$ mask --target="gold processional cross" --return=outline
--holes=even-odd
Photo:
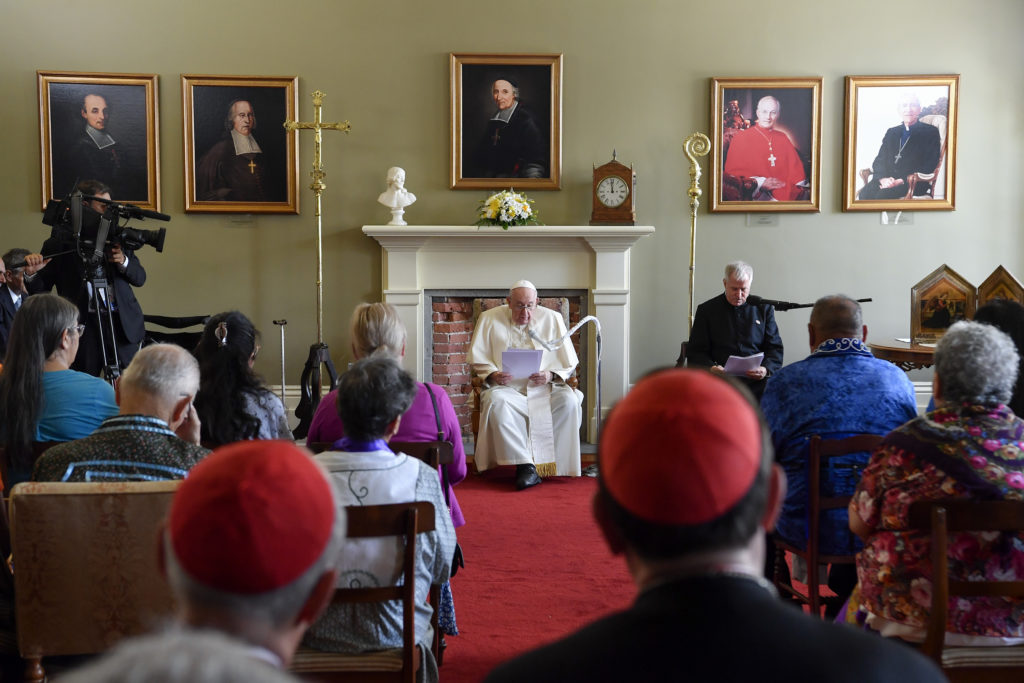
[[[283,125],[287,131],[311,129],[315,132],[313,167],[311,174],[313,181],[310,187],[314,193],[315,199],[315,213],[317,225],[317,237],[316,241],[317,257],[317,275],[316,279],[317,297],[317,342],[323,344],[322,321],[322,245],[321,196],[327,185],[323,181],[327,174],[323,170],[321,151],[322,137],[322,130],[337,130],[349,133],[351,128],[348,121],[329,123],[322,122],[322,103],[325,93],[316,89],[312,94],[314,109],[314,122],[298,122],[290,120],[285,121]]]
[[[323,343],[322,250],[322,205],[321,196],[326,187],[321,153],[322,130],[338,130],[348,133],[351,127],[348,121],[329,123],[322,122],[322,103],[325,93],[316,89],[312,94],[314,109],[314,120],[310,122],[285,121],[283,125],[287,131],[304,130],[314,130],[314,152],[311,187],[315,198],[316,234],[316,287],[317,343],[313,344],[301,377],[301,398],[295,412],[301,421],[293,433],[296,438],[302,439],[308,431],[314,411],[320,399],[321,389],[321,365],[325,363],[330,379],[330,389],[334,390],[337,380],[337,374],[332,363],[327,345]]]

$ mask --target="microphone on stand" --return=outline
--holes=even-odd
[[[750,295],[747,299],[748,302],[755,304],[765,304],[772,305],[778,311],[782,312],[794,309],[807,308],[813,307],[814,303],[809,303],[803,304],[765,298],[757,295]],[[863,298],[861,299],[856,299],[857,303],[871,302],[872,298]]]

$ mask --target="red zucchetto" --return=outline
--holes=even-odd
[[[263,593],[285,586],[303,574],[321,556],[330,540],[337,510],[331,486],[323,472],[306,451],[287,441],[256,440],[234,443],[218,449],[193,468],[174,496],[168,518],[167,531],[172,549],[180,567],[196,581],[210,588],[236,594],[250,595]]]
[[[713,520],[732,508],[749,490],[759,469],[762,455],[762,431],[755,409],[739,391],[724,380],[702,370],[671,369],[643,378],[613,409],[602,430],[599,449],[599,468],[602,485],[615,501],[633,515],[649,522],[676,525],[696,525]]]

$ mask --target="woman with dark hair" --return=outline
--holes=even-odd
[[[83,327],[78,321],[78,309],[72,302],[52,294],[38,294],[27,298],[14,318],[4,362],[5,369],[0,375],[0,429],[6,456],[0,466],[6,470],[4,484],[7,491],[15,483],[29,480],[33,465],[33,441],[67,441],[82,438],[92,433],[103,420],[118,413],[113,388],[97,377],[69,369],[77,353]]]
[[[1007,404],[1017,416],[1024,416],[1024,306],[1015,301],[1003,299],[995,299],[978,308],[973,320],[997,327],[1009,336],[1014,343],[1020,356],[1017,378],[1010,400]]]
[[[251,368],[260,349],[259,333],[245,315],[236,310],[215,315],[208,319],[195,353],[200,365],[200,387],[194,404],[202,422],[202,442],[217,445],[251,439],[278,439],[295,440],[288,426],[284,407],[279,398],[263,386],[262,380]]]

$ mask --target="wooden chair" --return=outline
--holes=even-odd
[[[932,595],[927,634],[921,651],[938,663],[951,682],[983,683],[990,681],[1024,681],[1024,646],[982,647],[944,647],[948,615],[949,598],[955,596],[973,597],[992,596],[1024,599],[1024,577],[1015,581],[953,580],[949,579],[948,546],[951,534],[970,531],[993,531],[1024,532],[1024,501],[992,501],[951,500],[917,502],[910,506],[908,527],[930,532],[932,575]]]
[[[776,550],[774,583],[781,596],[790,596],[798,602],[809,606],[811,614],[820,617],[823,604],[820,592],[820,569],[832,564],[855,564],[855,554],[833,555],[819,553],[821,514],[827,510],[846,509],[852,497],[848,495],[825,497],[821,496],[821,475],[823,463],[833,457],[862,452],[871,452],[882,440],[882,435],[862,434],[840,439],[825,440],[819,435],[811,436],[809,448],[808,498],[807,502],[808,536],[806,545],[795,545],[775,537]],[[808,567],[807,594],[803,594],[781,578],[781,568],[787,552],[803,559]]]
[[[337,680],[352,681],[361,680],[413,682],[422,661],[415,640],[415,568],[417,553],[417,534],[435,530],[434,505],[425,501],[370,506],[350,506],[346,508],[348,523],[348,538],[402,536],[405,540],[402,561],[402,579],[398,585],[364,588],[337,588],[331,604],[401,601],[403,610],[403,647],[357,654],[332,653],[305,647],[299,648],[290,666],[291,672],[319,681]],[[431,586],[431,601],[435,606],[432,622],[435,636],[432,648],[436,659],[439,630],[437,622],[438,585]]]
[[[680,343],[680,353],[676,361],[675,368],[684,367],[687,365],[686,356],[688,342],[689,341],[685,340]]]
[[[173,615],[173,597],[158,568],[156,548],[158,529],[165,517],[178,481],[150,482],[54,483],[21,483],[11,491],[10,510],[18,649],[26,661],[25,680],[44,681],[43,656],[102,653],[125,637],[141,634]]]
[[[156,343],[173,343],[193,352],[202,336],[202,330],[209,316],[205,315],[176,317],[147,314],[143,316],[145,323],[179,331],[168,332],[150,327],[145,328],[144,346]],[[188,330],[198,326],[198,330]]]

